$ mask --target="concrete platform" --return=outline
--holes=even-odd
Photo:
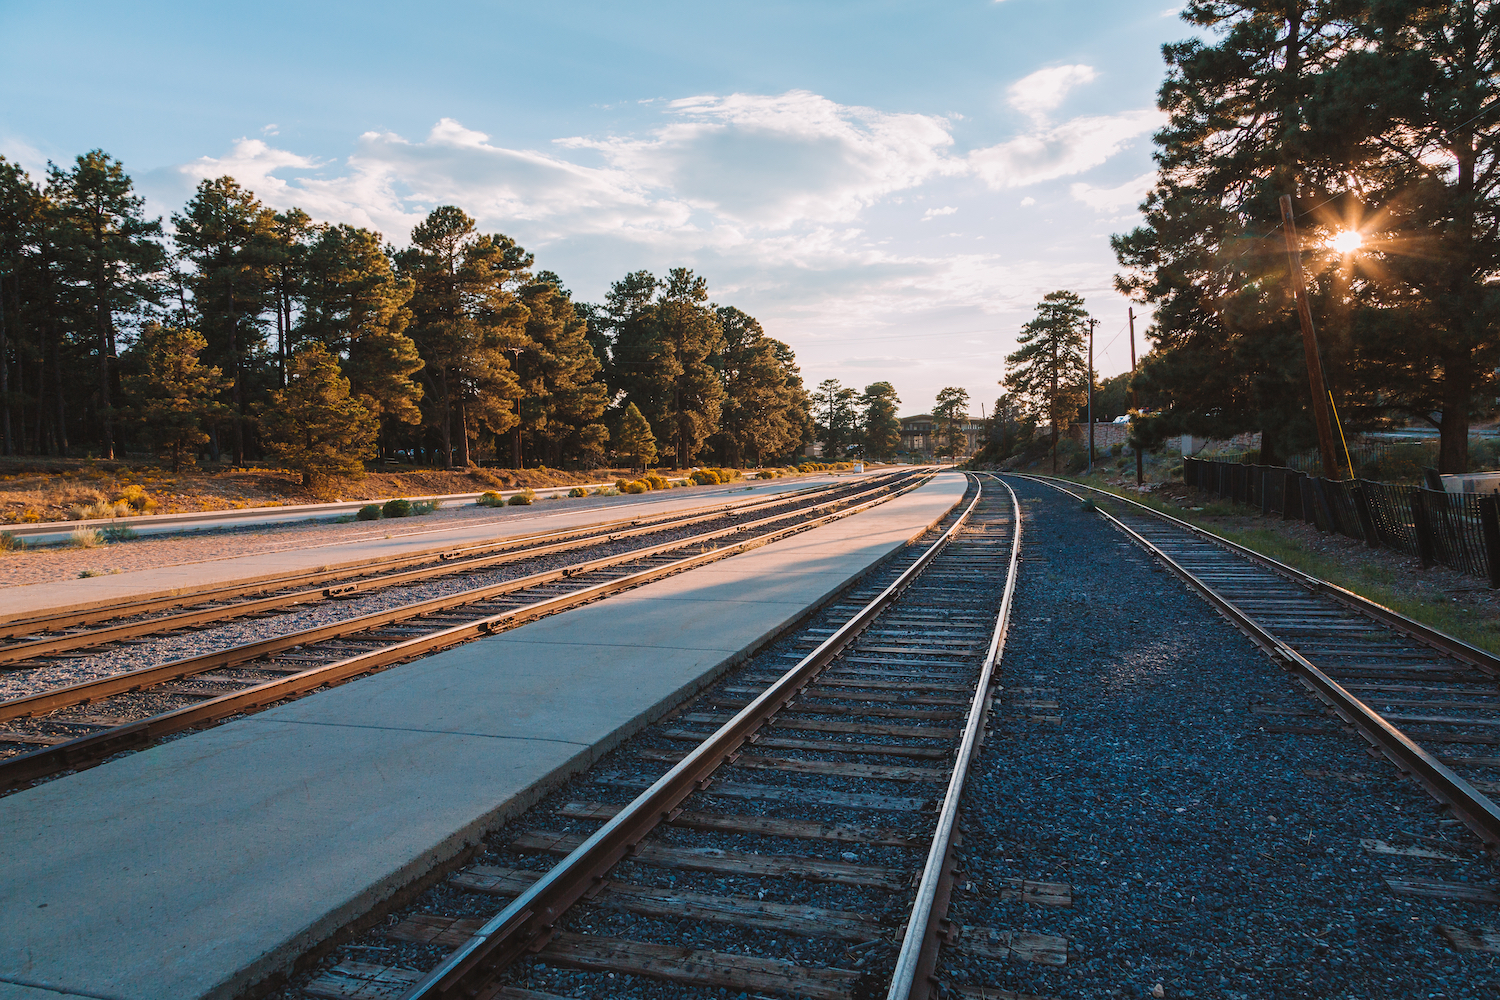
[[[437,553],[452,548],[538,532],[559,531],[635,516],[651,516],[714,506],[737,500],[754,500],[829,483],[829,477],[815,477],[764,481],[614,498],[603,504],[546,506],[477,509],[475,520],[428,531],[350,541],[337,541],[301,548],[161,567],[150,570],[0,589],[0,621],[31,617],[51,612],[83,609],[133,599],[167,596],[212,585],[226,586],[275,578],[286,574],[359,566],[374,560],[427,552]]]
[[[949,473],[913,493],[871,511],[593,605],[461,647],[0,799],[0,1000],[36,1000],[66,996],[142,1000],[232,997],[267,976],[288,968],[297,955],[534,802],[540,795],[682,701],[942,516],[963,495],[963,476]]]

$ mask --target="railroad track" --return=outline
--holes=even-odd
[[[834,483],[774,496],[735,501],[689,511],[625,518],[579,528],[512,536],[499,541],[435,549],[364,561],[357,565],[295,573],[222,586],[214,586],[134,600],[102,603],[40,616],[0,616],[0,645],[0,667],[19,669],[59,653],[245,617],[258,616],[334,598],[346,598],[380,589],[502,566],[517,561],[690,526],[719,518],[800,503],[812,497],[850,494],[900,478],[900,474],[861,481],[857,484]],[[89,628],[105,621],[115,623],[105,628]],[[161,614],[182,607],[190,610]]]
[[[944,921],[953,876],[958,804],[994,698],[1020,552],[1019,506],[1009,486],[975,477],[961,505],[921,541],[916,559],[878,571],[715,687],[623,746],[495,836],[477,862],[455,872],[413,908],[392,917],[352,954],[386,954],[385,964],[349,959],[303,984],[303,995],[326,998],[489,998],[553,1000],[561,996],[635,996],[646,980],[653,998],[711,990],[827,999],[936,997],[933,965],[951,935]],[[1064,940],[976,927],[956,946],[1057,964],[1067,960]],[[1065,904],[1066,887],[1018,881],[1011,891],[1044,902]]]
[[[121,751],[139,749],[173,733],[202,726],[397,663],[617,593],[866,510],[927,482],[929,474],[902,474],[781,501],[663,519],[594,536],[549,543],[543,539],[523,551],[481,555],[453,565],[423,568],[477,574],[501,564],[580,550],[585,557],[515,577],[495,579],[438,596],[119,673],[0,702],[0,790],[12,790],[48,776],[91,765]],[[706,529],[652,544],[649,534],[724,519]],[[159,619],[157,635],[181,630],[181,614]],[[644,542],[619,551],[621,538]],[[586,551],[603,545],[616,549],[603,555]],[[120,641],[139,641],[142,633],[133,634]]]
[[[1315,701],[1278,702],[1251,706],[1273,732],[1328,731],[1316,725],[1330,715],[1354,730],[1406,775],[1413,778],[1493,851],[1500,849],[1500,809],[1490,796],[1500,791],[1500,658],[1350,592],[1132,500],[1094,488],[1039,476],[1027,476],[1081,500],[1085,495],[1099,506],[1100,513],[1169,567],[1298,680]]]

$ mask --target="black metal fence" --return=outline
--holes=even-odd
[[[1338,481],[1311,476],[1293,469],[1209,460],[1183,459],[1185,485],[1233,501],[1260,507],[1264,515],[1279,515],[1285,520],[1302,520],[1319,528],[1365,542],[1368,546],[1391,549],[1418,558],[1424,568],[1437,563],[1486,580],[1492,588],[1500,588],[1500,496],[1450,493],[1413,486],[1387,484],[1362,480]]]

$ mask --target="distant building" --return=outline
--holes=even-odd
[[[931,414],[921,414],[900,419],[900,451],[905,453],[910,459],[928,462],[933,461],[939,443],[937,439],[938,427]],[[970,419],[959,424],[964,436],[964,440],[953,461],[965,461],[983,446],[987,424],[984,420]]]

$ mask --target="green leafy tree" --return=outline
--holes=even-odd
[[[730,467],[740,467],[748,461],[760,466],[766,457],[784,455],[798,447],[809,420],[809,403],[791,347],[766,335],[756,319],[734,307],[719,307],[716,311],[723,337],[723,349],[711,360],[718,371],[724,391],[719,430],[713,439],[714,449]]]
[[[138,340],[127,353],[127,362],[139,372],[123,379],[125,392],[132,405],[131,412],[141,424],[154,449],[170,456],[172,472],[179,472],[185,455],[189,463],[199,447],[209,440],[202,424],[220,406],[214,398],[227,388],[219,369],[201,364],[200,357],[208,342],[196,331],[150,323],[144,327]]]
[[[245,459],[244,423],[252,388],[250,381],[265,346],[263,313],[271,303],[271,269],[275,260],[272,230],[275,215],[233,179],[229,177],[202,180],[182,213],[173,215],[175,242],[194,267],[186,282],[191,289],[197,326],[208,341],[208,359],[231,377],[231,409],[234,462],[241,465]]]
[[[643,470],[656,463],[657,455],[657,447],[655,438],[648,420],[634,403],[629,403],[625,408],[616,442],[616,450],[619,455],[628,459],[632,468],[639,468]]]
[[[866,387],[860,401],[863,411],[863,447],[865,456],[874,461],[889,461],[893,459],[900,444],[900,421],[897,414],[900,401],[895,388],[890,382],[880,381]]]
[[[1017,339],[1019,349],[1006,357],[1005,388],[1028,413],[1049,421],[1053,472],[1057,471],[1057,445],[1060,433],[1070,426],[1079,407],[1087,396],[1088,368],[1084,351],[1084,341],[1088,318],[1083,299],[1071,291],[1059,290],[1047,294],[1038,305],[1035,317],[1024,325]]]
[[[969,395],[966,389],[956,387],[945,387],[937,394],[932,414],[938,442],[937,455],[951,458],[967,452],[967,434],[964,427],[969,417]]]
[[[101,453],[106,459],[114,456],[115,375],[112,362],[118,357],[117,316],[156,298],[156,277],[165,261],[160,220],[146,219],[143,198],[133,192],[133,184],[120,163],[98,149],[77,157],[71,170],[49,167],[49,193],[56,208],[55,223],[65,278],[79,293],[81,309],[89,316],[98,366],[98,410],[101,428]]]
[[[373,456],[378,422],[351,393],[349,380],[342,374],[337,360],[321,343],[309,342],[298,349],[290,360],[288,387],[270,393],[270,402],[261,417],[273,454],[302,475],[303,485],[323,489],[331,478],[343,477],[358,478],[364,475],[363,459]]]

